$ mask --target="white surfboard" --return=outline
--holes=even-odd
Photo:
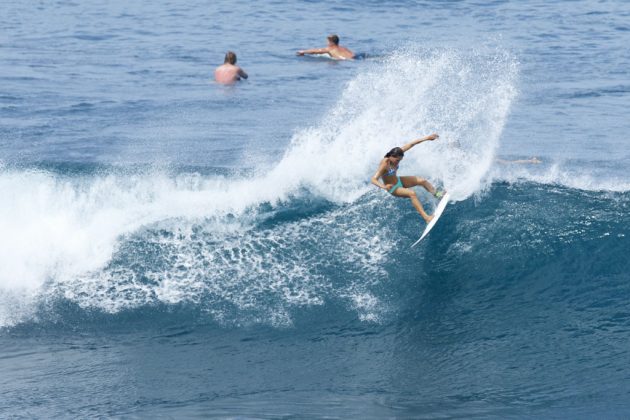
[[[320,54],[308,54],[304,56],[306,57],[315,58],[319,58],[333,60],[337,61],[340,60],[340,59],[333,57],[329,54],[327,53],[322,53]]]
[[[433,219],[431,221],[426,227],[420,238],[410,247],[413,247],[419,243],[424,237],[428,235],[428,234],[435,225],[443,212],[450,198],[449,192],[444,194],[435,210]]]

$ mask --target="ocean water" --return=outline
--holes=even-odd
[[[23,2],[4,0],[0,22],[0,418],[627,418],[630,414],[630,118],[630,3],[623,1],[369,1],[153,2],[87,1]],[[388,149],[430,132],[440,132],[440,140],[415,147],[402,161],[400,174],[422,176],[451,191],[453,200],[430,235],[411,250],[424,225],[407,200],[394,199],[368,182],[382,156]],[[323,46],[329,32],[365,58],[348,63],[294,55],[298,49]],[[233,86],[217,86],[211,76],[227,50],[234,50],[250,78]],[[428,209],[436,203],[419,191]],[[535,156],[541,164],[516,163]]]

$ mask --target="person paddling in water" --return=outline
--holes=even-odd
[[[446,191],[438,191],[425,179],[415,176],[396,176],[400,161],[404,158],[404,153],[416,145],[426,141],[432,141],[440,137],[436,133],[414,140],[401,147],[395,147],[388,152],[381,161],[377,170],[371,179],[371,182],[378,187],[386,190],[391,194],[398,197],[409,198],[413,206],[428,224],[433,218],[433,215],[429,215],[425,212],[412,187],[421,186],[437,198],[441,198]],[[378,180],[382,178],[383,183]]]
[[[327,37],[328,44],[326,47],[322,48],[303,50],[298,51],[295,55],[301,56],[315,54],[328,54],[331,58],[339,60],[344,60],[351,59],[355,58],[355,54],[347,48],[339,45],[339,38],[336,34],[332,34]]]

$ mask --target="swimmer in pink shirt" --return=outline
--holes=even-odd
[[[236,65],[237,58],[235,53],[231,51],[228,51],[225,56],[224,64],[216,68],[215,73],[215,80],[219,83],[225,84],[229,84],[234,83],[242,78],[247,80],[248,76],[247,73],[240,68],[240,67]]]

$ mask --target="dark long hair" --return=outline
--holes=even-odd
[[[404,157],[404,152],[401,147],[396,147],[392,149],[384,156],[385,158],[392,157],[400,157],[400,158]]]
[[[225,56],[224,63],[229,63],[233,65],[236,64],[237,60],[236,54],[234,52],[230,51],[228,51]]]

